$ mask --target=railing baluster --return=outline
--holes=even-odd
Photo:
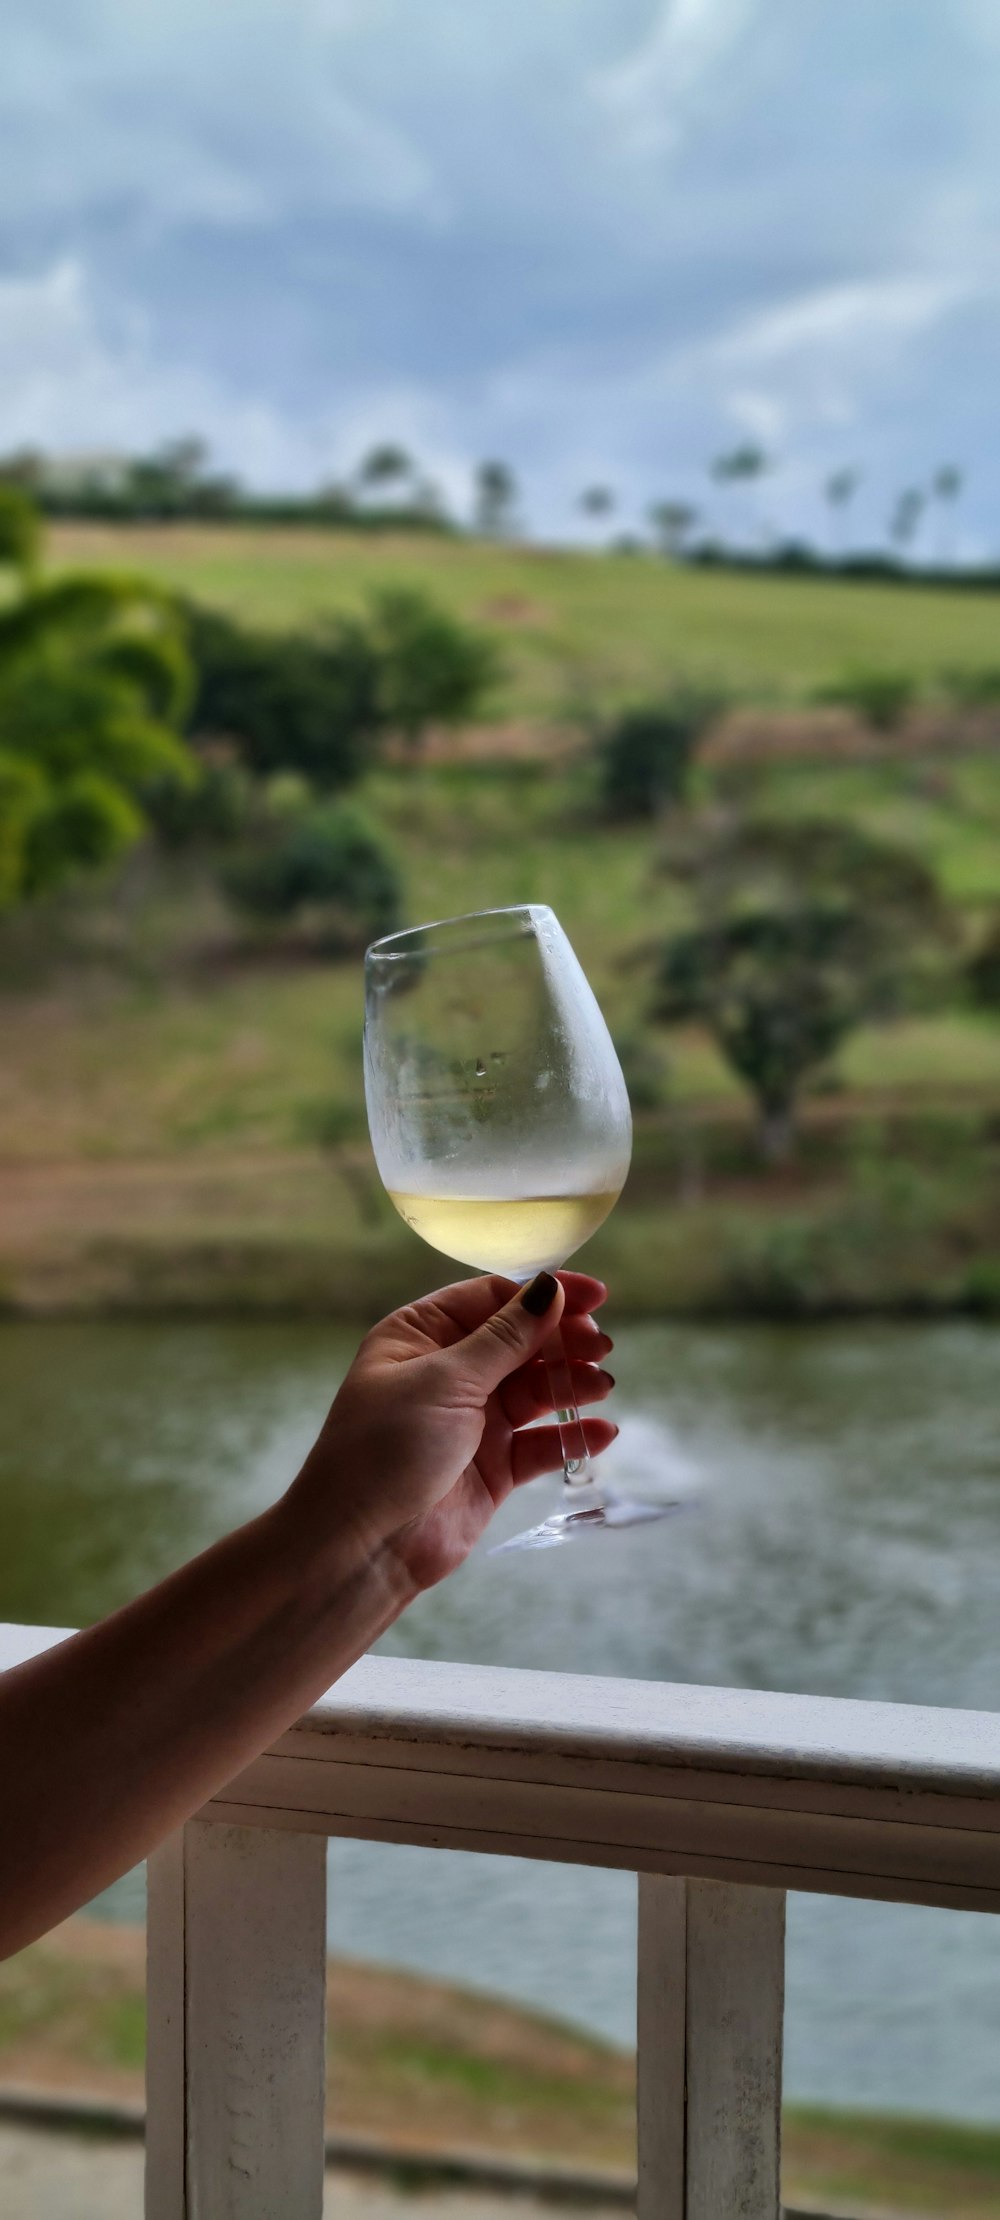
[[[784,1894],[770,1888],[639,1876],[638,2023],[638,2126],[639,2220],[777,2220],[780,2206],[780,2127],[784,1952]]]
[[[325,1842],[320,1836],[193,1822],[150,1861],[149,2027],[146,2220],[292,2220],[318,2220],[322,2210],[325,2064]]]

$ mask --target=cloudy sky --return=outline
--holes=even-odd
[[[659,495],[711,502],[706,460],[743,437],[762,440],[776,464],[759,503],[777,529],[826,529],[816,488],[831,468],[864,465],[855,534],[878,537],[897,489],[952,461],[968,473],[952,531],[966,555],[1000,550],[1000,161],[1000,0],[6,0],[0,80],[0,446],[141,448],[188,429],[205,433],[218,460],[260,486],[313,484],[345,470],[367,444],[389,436],[410,443],[456,502],[466,502],[470,463],[496,452],[517,467],[534,529],[568,532],[579,488],[597,478],[618,488],[623,524]]]

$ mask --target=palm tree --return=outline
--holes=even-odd
[[[363,491],[368,492],[399,484],[412,477],[414,468],[413,460],[406,449],[396,443],[384,442],[371,447],[357,467],[356,479]]]
[[[938,466],[931,481],[931,496],[941,504],[949,506],[956,502],[962,491],[964,482],[964,474],[959,467],[951,464]],[[943,562],[953,558],[953,550],[949,550],[950,535],[942,512],[942,521],[939,545],[939,559]]]
[[[713,459],[709,467],[711,476],[718,484],[729,485],[749,484],[763,476],[772,466],[766,453],[757,443],[745,442],[729,450],[723,451]]]
[[[478,466],[475,478],[474,528],[486,537],[505,537],[514,531],[517,499],[517,481],[512,468],[501,460],[486,460]]]
[[[839,511],[844,512],[854,496],[861,481],[862,473],[858,466],[843,466],[829,474],[824,483],[823,492],[832,512]],[[834,529],[834,543],[838,536]],[[835,544],[832,553],[838,552]],[[842,545],[839,552],[844,553]]]
[[[692,505],[679,500],[660,500],[651,505],[647,513],[661,552],[667,559],[676,561],[682,553],[684,543],[698,519],[698,510]]]
[[[902,490],[899,494],[889,520],[888,531],[891,539],[898,547],[901,558],[912,545],[918,532],[926,502],[926,495],[920,488],[910,487]]]

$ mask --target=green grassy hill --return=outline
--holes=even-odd
[[[706,1035],[694,1027],[659,1038],[648,1022],[651,951],[682,919],[684,892],[664,869],[656,828],[603,826],[593,807],[593,769],[580,733],[557,742],[548,723],[588,665],[594,703],[630,686],[651,688],[673,668],[715,668],[776,698],[828,676],[856,656],[910,661],[923,672],[993,654],[994,602],[976,595],[674,572],[652,561],[484,547],[475,543],[182,526],[127,531],[65,526],[55,536],[55,560],[141,566],[249,616],[284,625],[352,604],[375,581],[415,575],[466,613],[504,626],[512,667],[495,744],[483,759],[447,741],[432,762],[373,765],[360,797],[398,856],[409,919],[537,899],[555,906],[595,984],[630,1074],[644,1077],[635,1166],[624,1200],[592,1248],[623,1310],[815,1313],[830,1309],[1000,1306],[1000,1023],[960,1005],[855,1034],[808,1103],[798,1161],[764,1175],[745,1099]],[[360,962],[316,963],[242,945],[205,860],[143,854],[102,895],[83,894],[8,925],[0,941],[0,1299],[16,1309],[152,1306],[376,1309],[426,1283],[439,1266],[395,1217],[367,1168],[360,1062]],[[954,911],[957,949],[1000,898],[1000,749],[991,737],[920,734],[837,752],[815,728],[804,745],[795,717],[785,720],[781,749],[709,747],[695,772],[695,805],[712,808],[737,796],[789,817],[840,816],[915,850],[931,864]],[[757,716],[765,740],[778,729],[766,708]]]
[[[1000,664],[1000,595],[796,578],[760,577],[670,567],[658,560],[423,536],[199,525],[120,526],[61,525],[51,532],[51,560],[60,565],[127,563],[256,622],[288,627],[359,606],[372,587],[391,582],[420,583],[464,617],[485,623],[506,641],[510,673],[495,713],[511,718],[556,718],[583,700],[649,692],[677,673],[711,677],[742,696],[793,700],[852,664],[900,665],[929,681],[948,666]]]

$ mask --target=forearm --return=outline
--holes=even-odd
[[[224,1540],[106,1621],[0,1677],[0,1956],[23,1946],[133,1865],[294,1721],[389,1625],[411,1596],[395,1556],[387,1550],[366,1559],[349,1537],[320,1551],[285,1501]]]

